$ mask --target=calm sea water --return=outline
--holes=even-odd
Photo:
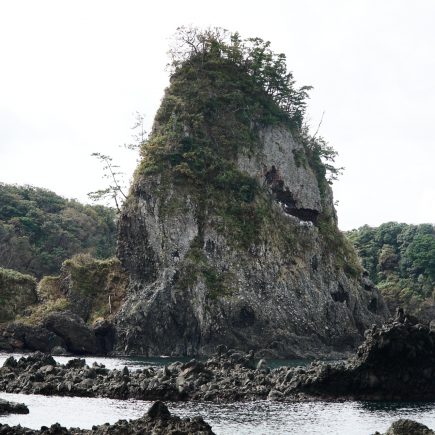
[[[234,434],[241,435],[253,434],[257,435],[268,434],[323,435],[327,434],[336,435],[368,435],[377,431],[384,432],[392,422],[400,418],[410,418],[421,422],[435,429],[435,403],[349,402],[333,403],[329,402],[279,403],[264,401],[228,404],[213,404],[204,402],[174,403],[167,403],[171,412],[182,417],[200,415],[209,423],[217,434],[226,435]],[[27,415],[18,415],[0,416],[0,422],[15,425],[19,424],[32,428],[39,428],[43,425],[48,426],[56,422],[68,427],[91,428],[94,424],[112,423],[120,419],[129,419],[142,417],[152,402],[133,400],[124,401],[108,399],[57,397],[0,393],[0,398],[25,403],[31,412]],[[95,361],[104,363],[109,368],[121,368],[126,365],[131,368],[168,363],[168,359],[87,358],[88,363]],[[7,355],[1,355],[0,364],[2,364]],[[301,363],[288,361],[288,366]],[[63,357],[55,357],[59,361],[64,362]]]

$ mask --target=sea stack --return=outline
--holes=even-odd
[[[116,350],[130,354],[191,356],[211,354],[219,344],[246,351],[252,349],[259,354],[286,358],[317,356],[350,350],[360,343],[366,328],[386,319],[388,311],[379,292],[364,274],[354,250],[338,229],[331,187],[328,181],[328,169],[332,169],[324,160],[334,154],[322,139],[309,135],[303,120],[308,87],[296,88],[291,74],[285,71],[285,56],[274,54],[266,43],[258,39],[244,40],[219,30],[201,32],[182,28],[176,49],[170,82],[157,113],[149,139],[143,144],[142,157],[119,221],[118,255],[129,276],[130,283],[125,301],[116,318]]]

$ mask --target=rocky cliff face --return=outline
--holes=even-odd
[[[219,344],[246,350],[251,349],[282,357],[323,355],[333,351],[347,350],[359,343],[366,328],[386,318],[387,310],[378,291],[363,274],[353,250],[338,230],[330,186],[316,168],[307,146],[295,138],[295,129],[286,121],[265,122],[265,96],[258,91],[262,106],[256,103],[255,116],[241,117],[238,107],[252,107],[257,96],[243,92],[243,74],[231,65],[202,64],[199,68],[194,64],[182,67],[174,75],[156,118],[152,135],[144,150],[144,156],[120,219],[118,255],[129,274],[130,284],[126,300],[117,317],[117,349],[122,352],[152,355],[185,355],[208,354]]]
[[[218,344],[223,343],[236,348],[268,349],[280,356],[315,355],[331,348],[344,349],[357,343],[365,329],[385,316],[386,310],[378,291],[367,281],[345,273],[344,267],[337,264],[338,253],[330,250],[316,225],[292,215],[303,211],[317,218],[322,209],[318,187],[312,170],[295,167],[291,149],[302,149],[280,129],[268,130],[259,156],[249,158],[243,155],[239,160],[240,166],[267,186],[267,172],[274,168],[284,182],[283,191],[293,195],[295,205],[287,211],[287,204],[273,197],[273,188],[268,189],[271,200],[268,204],[271,220],[264,223],[261,241],[244,250],[234,245],[234,241],[220,230],[219,216],[211,216],[201,229],[197,219],[198,205],[188,185],[167,184],[161,175],[143,178],[135,187],[121,218],[119,252],[124,265],[130,273],[131,286],[127,301],[118,319],[120,350],[155,355],[167,354],[186,355],[210,352]],[[289,167],[297,175],[293,180]],[[287,160],[280,159],[280,155],[287,155]],[[280,142],[271,139],[277,137],[282,138]]]

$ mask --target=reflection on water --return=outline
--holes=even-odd
[[[366,402],[342,402],[336,403],[324,402],[280,403],[264,401],[255,402],[228,404],[215,404],[203,402],[168,403],[171,412],[182,417],[201,415],[212,427],[217,434],[224,435],[272,434],[281,435],[287,434],[304,435],[368,435],[377,431],[384,432],[392,422],[400,418],[410,418],[419,421],[435,429],[435,403],[386,403],[373,405]],[[56,422],[68,427],[91,428],[94,424],[112,423],[120,419],[128,419],[137,418],[144,414],[152,402],[133,400],[123,401],[108,399],[57,397],[0,393],[0,398],[26,403],[31,411],[29,415],[20,415],[0,416],[0,422],[15,425],[19,424],[32,428],[38,428],[44,425],[48,426]]]

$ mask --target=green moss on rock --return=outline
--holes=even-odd
[[[92,322],[100,318],[106,318],[115,314],[120,307],[126,291],[128,280],[121,267],[119,260],[115,258],[104,260],[98,260],[93,258],[87,254],[79,254],[70,259],[65,261],[62,266],[60,278],[60,290],[70,302],[70,309],[81,317],[86,321]]]
[[[37,302],[36,281],[32,276],[22,274],[16,271],[8,269],[0,268],[0,322],[4,322],[14,320],[16,316],[24,312],[30,306]]]

